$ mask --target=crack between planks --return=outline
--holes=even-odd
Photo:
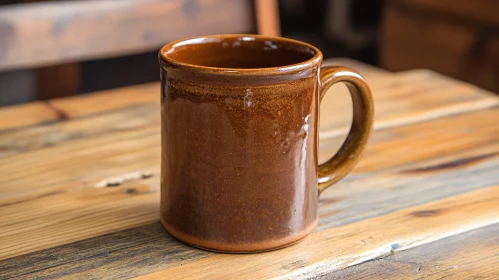
[[[54,121],[61,122],[71,119],[70,118],[66,111],[63,110],[55,106],[51,103],[47,101],[44,101],[44,105],[50,110],[55,113],[56,117],[56,120]]]
[[[417,278],[414,280],[428,279],[428,277],[432,276],[438,273],[446,271],[449,271],[453,269],[458,268],[458,267],[454,266],[449,268],[448,268],[433,272],[434,273],[424,275],[424,276]],[[495,254],[494,256],[485,257],[478,260],[467,263],[468,265],[470,264],[474,264],[485,260],[494,258],[498,256],[499,254]],[[456,275],[456,273],[448,275],[438,278],[436,278],[436,280],[439,279],[449,278],[452,276]],[[473,268],[470,268],[466,270],[469,270]]]
[[[434,240],[430,240],[429,242],[422,242],[414,246],[408,245],[410,246],[400,247],[394,248],[394,244],[398,245],[398,243],[395,243],[391,245],[392,249],[390,253],[391,254],[381,256],[377,258],[369,260],[366,261],[361,263],[350,266],[345,267],[345,268],[350,267],[377,260],[383,259],[392,255],[396,253],[396,252],[403,251],[415,248],[436,242],[447,238],[451,238],[455,236],[483,228],[487,227],[492,226],[499,223],[499,221],[496,221],[489,224],[484,224],[477,227],[462,231],[459,231],[453,234],[443,236],[439,238]],[[421,270],[420,265],[418,265],[419,272]]]
[[[499,224],[499,220],[494,220],[490,223],[485,223],[479,224],[473,227],[452,231],[435,239],[421,240],[418,242],[410,242],[410,240],[394,242],[382,245],[360,256],[343,258],[343,263],[348,263],[344,266],[339,265],[331,266],[326,260],[309,267],[305,267],[300,270],[287,275],[280,276],[272,279],[295,279],[301,277],[306,278],[312,276],[314,277],[325,276],[330,273],[357,266],[366,263],[386,258],[400,251],[403,251],[429,244],[448,238],[479,229],[497,224]]]
[[[11,206],[16,204],[23,203],[35,200],[42,198],[51,196],[59,194],[66,192],[62,190],[55,190],[57,191],[53,191],[38,195],[38,196],[23,198],[22,198],[19,200],[12,202],[4,203],[0,203],[0,208],[8,206]]]
[[[146,242],[139,243],[113,250],[111,250],[93,255],[80,258],[76,260],[71,260],[42,268],[28,272],[20,274],[7,277],[6,279],[16,279],[19,277],[26,276],[32,274],[49,269],[55,268],[61,266],[79,261],[82,261],[98,257],[105,255],[107,255],[125,250],[136,247],[139,247],[155,241],[154,238],[153,240],[149,240]],[[20,257],[25,257],[28,255],[20,255],[22,256],[17,256]],[[35,254],[40,251],[36,251],[38,252],[34,252],[31,254]],[[64,245],[62,246],[66,246],[68,245]],[[8,260],[10,259],[6,259],[4,260]],[[15,258],[17,257],[12,257]]]

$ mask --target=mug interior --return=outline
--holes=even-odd
[[[272,68],[298,64],[311,60],[318,55],[318,50],[307,44],[297,41],[282,38],[253,35],[227,35],[223,36],[212,36],[200,37],[174,42],[164,47],[161,53],[168,60],[178,63],[204,67],[231,69],[251,69]]]

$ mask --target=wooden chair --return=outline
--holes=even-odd
[[[37,89],[39,99],[45,99],[74,94],[78,90],[80,71],[77,61],[143,53],[156,50],[165,43],[183,37],[219,33],[256,33],[274,35],[279,35],[279,21],[277,0],[101,0],[97,1],[77,0],[75,1],[46,1],[0,6],[0,71],[31,68],[37,69]]]

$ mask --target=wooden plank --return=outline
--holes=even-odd
[[[453,158],[458,154],[462,154],[467,157],[480,151],[484,154],[489,152],[493,154],[499,134],[496,124],[498,117],[499,107],[497,106],[491,109],[436,119],[429,122],[422,122],[375,131],[372,139],[363,159],[355,168],[360,172],[369,172],[376,169],[385,168],[393,168],[399,165],[407,168],[406,164],[414,163],[413,169],[423,169],[429,166],[443,164]],[[332,153],[340,144],[343,137],[338,137],[331,139],[325,139],[319,143],[321,153],[320,158]],[[440,155],[433,162],[425,162],[436,155]],[[387,155],[391,155],[397,158],[391,158]],[[480,119],[481,118],[490,118],[490,120]],[[386,160],[382,157],[386,155]],[[483,134],[474,134],[479,132]],[[395,155],[404,155],[399,157]]]
[[[465,190],[478,189],[496,182],[496,173],[499,155],[498,131],[492,123],[497,121],[497,109],[488,111],[491,115],[484,112],[461,115],[376,131],[362,159],[351,174],[328,192],[323,193],[322,198],[327,204],[321,204],[320,212],[321,216],[319,228],[330,228],[345,223],[357,221],[405,207],[431,201],[442,197],[459,194]],[[330,141],[324,140],[320,142],[320,157],[323,161],[336,151],[340,143],[340,138]],[[482,117],[491,119],[490,123],[484,122]]]
[[[205,252],[180,243],[160,229],[157,224],[100,237],[11,259],[1,263],[0,276],[27,279],[55,277],[88,278],[128,277],[142,276],[146,279],[166,278],[171,279],[210,279],[214,277],[226,279],[243,279],[250,275],[256,279],[278,278],[283,279],[314,278],[344,268],[365,262],[373,259],[386,257],[393,253],[416,247],[476,229],[499,223],[499,186],[494,186],[473,192],[394,212],[389,214],[312,234],[299,244],[283,249],[262,254],[221,254]]]
[[[218,254],[141,277],[139,279],[156,279],[160,277],[165,277],[189,279],[201,279],[214,276],[233,279],[244,279],[245,275],[252,274],[256,279],[275,277],[282,279],[297,278],[310,278],[363,262],[370,259],[386,256],[394,252],[404,250],[464,232],[499,222],[499,187],[494,187],[459,196],[412,208],[406,209],[371,220],[367,220],[341,228],[337,228],[314,234],[300,244],[281,250],[268,253],[264,255],[230,255]],[[459,223],[450,222],[459,220]],[[230,270],[224,268],[230,266]]]
[[[159,102],[159,83],[152,83],[150,84],[139,85],[113,90],[109,90],[88,94],[66,98],[62,98],[43,102],[35,102],[26,104],[0,108],[0,133],[10,133],[16,128],[23,128],[27,126],[40,125],[42,126],[49,122],[64,121],[93,114],[102,114],[127,107],[140,106],[144,104]]]
[[[0,257],[7,258],[120,230],[153,222],[158,219],[159,187],[160,135],[157,125],[144,128],[119,131],[61,145],[0,159],[3,174],[0,178],[0,225]],[[320,230],[365,219],[448,196],[482,188],[499,183],[499,179],[494,172],[499,166],[499,108],[486,110],[376,131],[363,159],[353,173],[335,187],[323,193],[320,208]],[[98,188],[98,184],[103,180],[126,175],[138,171],[152,171],[153,178],[132,180],[114,188]],[[339,137],[320,142],[321,158],[327,157],[338,147]]]
[[[150,126],[159,126],[159,91],[157,83],[95,94],[54,100],[47,103],[66,117],[65,121],[36,127],[0,132],[0,158],[76,140],[103,134],[110,134],[128,129],[139,129]],[[484,109],[499,104],[499,98],[473,86],[455,81],[434,73],[422,70],[419,70],[376,79],[373,86],[376,109],[376,129],[380,129],[437,118],[445,115],[460,114],[471,111]],[[337,85],[323,100],[321,114],[320,135],[321,139],[332,138],[346,135],[351,121],[351,102],[349,94],[343,85]]]
[[[376,112],[375,121],[375,129],[381,129],[416,122],[438,118],[443,116],[463,113],[488,108],[499,103],[499,98],[489,92],[472,85],[449,78],[428,70],[413,70],[391,75],[387,78],[379,78],[372,84],[372,88]],[[321,104],[321,110],[320,139],[335,137],[341,135],[346,135],[350,126],[352,112],[350,96],[344,85],[335,85],[326,95]]]
[[[44,102],[34,102],[31,103],[6,107],[0,109],[0,131],[5,130],[13,129],[13,128],[44,123],[57,120],[63,118],[56,111],[51,108]]]
[[[46,278],[87,278],[91,275],[85,271],[94,270],[88,266],[98,259],[95,269],[103,271],[109,269],[109,278],[127,279],[137,275],[142,275],[157,269],[158,266],[163,267],[167,264],[174,264],[184,260],[190,260],[205,257],[210,253],[200,250],[193,250],[174,239],[164,230],[161,224],[158,222],[153,224],[106,235],[59,247],[42,251],[44,255],[34,254],[22,258],[15,258],[0,262],[0,277],[5,278],[17,278],[28,279],[38,277],[33,274],[34,270],[40,270],[40,274],[45,274]],[[61,271],[59,265],[72,266],[72,271]],[[55,266],[51,271],[47,271],[49,266]],[[33,261],[30,265],[25,261]],[[98,278],[98,274],[93,274]],[[67,274],[73,274],[71,277]],[[115,270],[117,268],[121,271]]]
[[[490,226],[454,236],[408,250],[393,254],[385,258],[369,261],[365,263],[332,273],[322,279],[439,279],[443,278],[464,279],[496,279],[499,274],[499,223]]]
[[[84,59],[91,59],[128,54],[158,49],[162,45],[177,38],[213,33],[248,33],[254,29],[251,2],[246,0],[205,0],[191,1],[173,0],[169,1],[157,0],[110,0],[94,1],[78,0],[76,1],[50,1],[20,5],[11,5],[3,7],[0,11],[0,70],[38,66]]]
[[[40,149],[49,148],[78,140],[83,141],[88,138],[98,137],[105,135],[116,135],[117,140],[123,132],[130,131],[132,136],[134,131],[138,133],[142,131],[149,129],[150,133],[159,135],[160,117],[160,109],[158,103],[149,103],[143,104],[137,103],[121,109],[95,113],[87,117],[79,118],[66,119],[66,121],[58,122],[15,130],[0,132],[0,158],[35,151]],[[91,104],[105,98],[107,96],[101,96],[95,99],[82,100],[82,104],[86,103]],[[121,104],[127,100],[135,99],[133,97],[129,99],[115,99]],[[76,108],[74,111],[63,111],[73,114],[79,114]],[[96,103],[96,107],[92,108],[98,111],[100,104]],[[113,105],[108,103],[106,109]],[[154,94],[154,99],[157,99],[157,94]]]
[[[52,106],[57,109],[66,113],[69,118],[75,118],[95,114],[103,114],[128,107],[139,106],[146,104],[151,104],[153,107],[159,105],[160,87],[159,83],[149,83],[151,84],[137,85],[113,90],[109,90],[88,94],[73,97],[56,99],[47,102]]]

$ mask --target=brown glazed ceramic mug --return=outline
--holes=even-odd
[[[318,196],[325,189],[345,176],[356,164],[368,140],[373,125],[374,109],[370,90],[364,79],[353,70],[343,67],[321,66],[322,54],[315,46],[289,39],[254,35],[215,35],[187,39],[173,42],[163,47],[160,52],[161,75],[162,149],[161,182],[161,222],[170,234],[187,244],[210,250],[226,252],[257,252],[281,248],[297,242],[313,231],[318,221]],[[341,81],[348,86],[353,102],[353,122],[348,136],[338,153],[322,165],[318,165],[318,139],[319,103],[329,87]]]

